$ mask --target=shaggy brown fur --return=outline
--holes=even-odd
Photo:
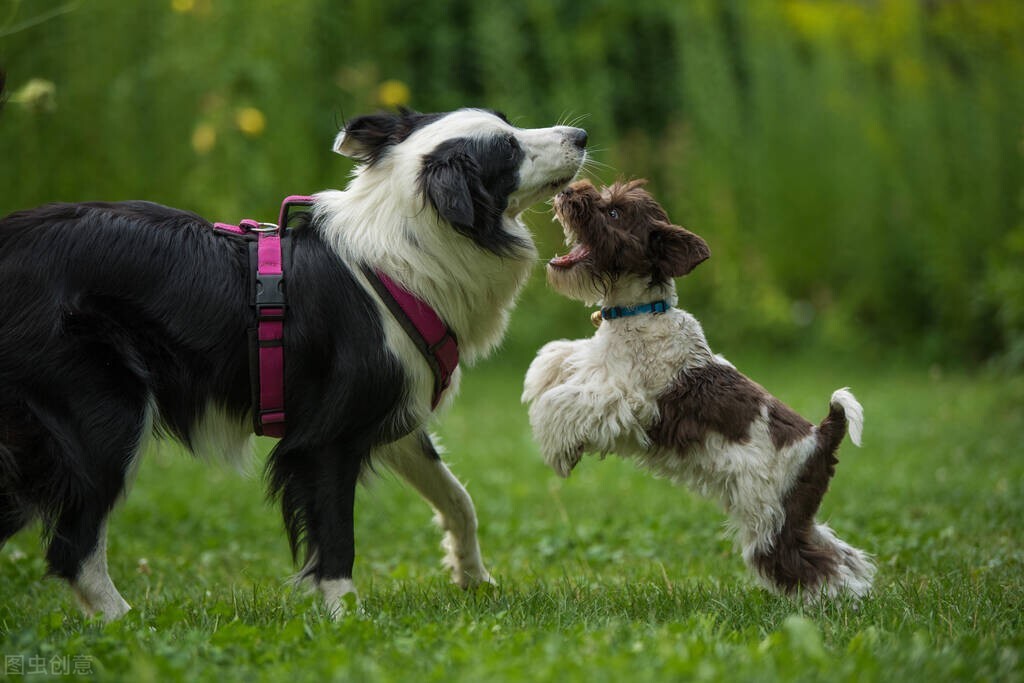
[[[793,593],[800,587],[816,589],[824,577],[834,575],[839,558],[832,544],[824,544],[818,541],[814,526],[814,519],[838,463],[836,452],[846,432],[847,422],[843,409],[834,406],[819,427],[817,448],[804,465],[796,481],[784,499],[785,523],[777,535],[771,551],[756,554],[753,560],[759,571],[787,593]]]
[[[702,443],[709,431],[718,433],[733,442],[746,443],[749,439],[750,428],[764,406],[768,407],[769,430],[775,448],[779,449],[809,435],[813,425],[730,365],[713,363],[684,370],[675,382],[658,400],[660,418],[649,431],[652,442],[660,446],[672,448],[682,455],[693,445]]]

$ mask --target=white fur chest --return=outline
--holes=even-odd
[[[604,454],[631,455],[646,451],[650,446],[646,431],[658,417],[657,398],[676,376],[697,355],[703,358],[710,356],[699,323],[684,311],[673,309],[664,314],[639,316],[604,322],[592,338],[574,341],[555,341],[544,346],[528,370],[522,399],[528,403],[531,425],[546,461],[565,477],[585,451]]]

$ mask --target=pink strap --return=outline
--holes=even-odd
[[[259,434],[280,438],[284,436],[286,416],[284,398],[284,358],[283,335],[286,306],[285,302],[282,236],[287,227],[290,207],[294,205],[309,206],[314,202],[313,196],[293,195],[285,198],[282,204],[278,226],[263,224],[251,219],[241,220],[238,225],[215,222],[214,229],[238,235],[258,235],[256,248],[255,301],[257,316],[256,351],[256,368],[257,376],[253,378],[256,396],[256,430]]]
[[[278,224],[283,231],[286,227],[288,222],[288,215],[290,207],[294,205],[303,206],[310,206],[314,201],[314,197],[303,195],[290,195],[282,201]]]
[[[435,373],[435,388],[432,400],[432,409],[436,408],[444,391],[450,384],[452,376],[459,363],[459,352],[456,338],[444,322],[430,306],[380,271],[375,271],[376,276],[423,340],[421,350],[430,362]]]
[[[246,234],[246,231],[238,225],[226,224],[227,223],[216,222],[214,224],[214,228],[221,231],[228,232],[235,234]]]
[[[284,436],[286,415],[284,408],[284,361],[283,330],[285,314],[284,295],[284,278],[280,234],[276,232],[260,232],[257,246],[257,334],[259,377],[259,393],[258,422],[264,435],[280,438]]]
[[[258,228],[260,224],[256,221],[251,219],[244,219],[237,225],[218,222],[214,222],[214,229],[235,234],[246,235]]]

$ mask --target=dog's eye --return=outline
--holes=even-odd
[[[620,215],[619,211],[614,208],[612,208],[607,211],[609,217],[615,220],[619,219]]]

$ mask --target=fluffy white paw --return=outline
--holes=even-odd
[[[354,583],[351,579],[343,579],[323,580],[319,582],[319,587],[323,595],[325,606],[331,618],[336,620],[358,610],[359,605],[358,596]]]
[[[562,478],[568,478],[573,470],[583,457],[584,451],[582,444],[565,451],[554,454],[545,454],[545,460],[554,471]]]

